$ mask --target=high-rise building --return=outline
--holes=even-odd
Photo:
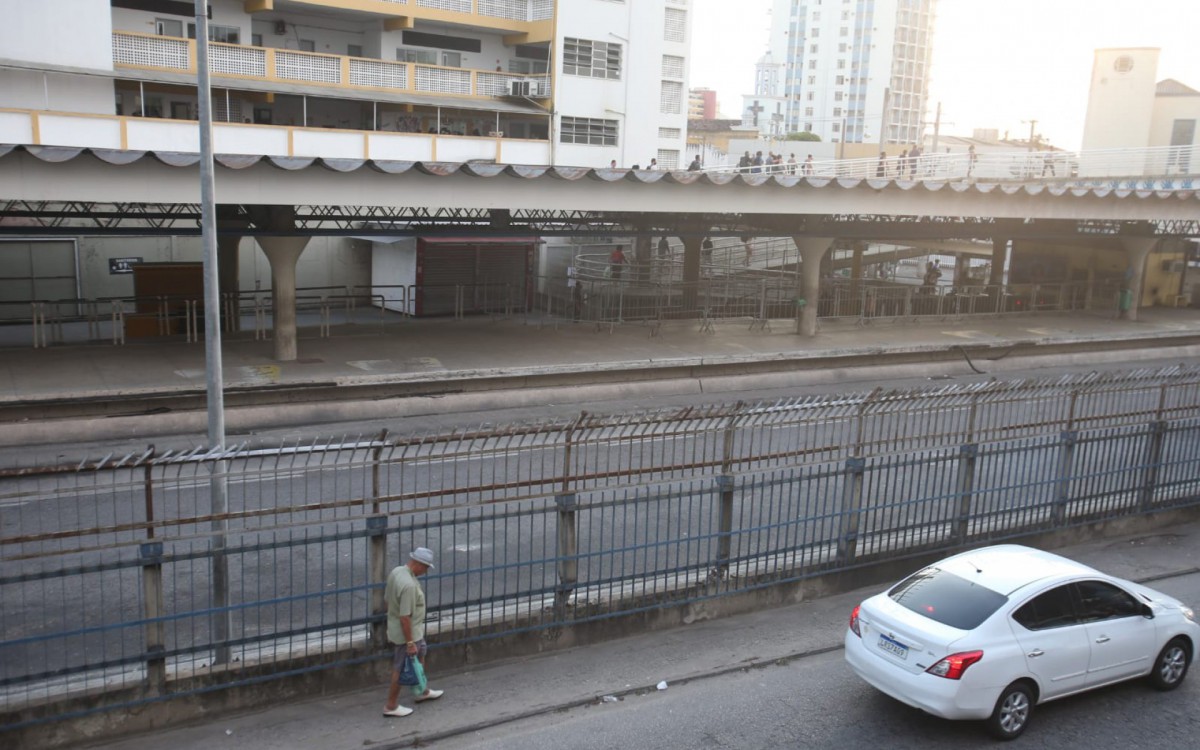
[[[784,62],[780,94],[785,100],[783,116],[786,133],[805,131],[817,134],[823,141],[869,142],[881,140],[886,143],[917,143],[921,140],[928,90],[936,0],[774,0],[769,47],[772,60]]]
[[[678,167],[685,147],[691,6],[680,0],[208,0],[216,149],[221,153],[449,161],[492,160],[500,162],[592,166],[657,162]],[[195,19],[192,0],[57,0],[14,3],[0,28],[0,109],[0,142],[149,150],[198,151],[197,119]]]
[[[717,91],[707,88],[694,88],[689,91],[689,99],[688,116],[690,120],[700,119],[709,120],[715,119],[718,114]]]

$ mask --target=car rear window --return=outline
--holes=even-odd
[[[935,567],[922,570],[893,587],[888,593],[889,597],[907,609],[946,625],[963,630],[971,630],[977,627],[1007,601],[1006,596],[943,570]]]

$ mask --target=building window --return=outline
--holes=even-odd
[[[819,28],[815,28],[811,30],[811,37],[814,38],[818,38],[820,29]]]
[[[815,85],[816,83],[816,76],[808,76],[808,77],[807,81],[809,85]]]
[[[844,85],[845,81],[845,76],[841,75],[837,75],[835,80],[837,85]]]
[[[230,44],[240,44],[240,28],[235,26],[226,26],[209,24],[208,29],[210,42],[214,42]],[[196,27],[195,23],[188,23],[188,38],[192,39],[196,39]]]
[[[805,110],[805,116],[806,116],[810,117],[814,115],[814,108],[812,107],[806,107]]]
[[[430,65],[436,65],[438,60],[437,50],[425,50],[405,48],[398,48],[396,54],[397,61]]]
[[[363,57],[363,48],[361,45],[351,44],[347,44],[347,55],[351,57]]]
[[[678,56],[664,55],[662,63],[662,78],[676,78],[680,79],[684,78],[684,70],[685,58]]]
[[[299,41],[299,49],[302,51],[311,52],[315,52],[315,40],[301,39]]]
[[[532,60],[515,58],[508,61],[508,72],[512,73],[528,75],[539,74],[544,74],[548,72],[548,65],[546,61],[542,60]]]
[[[563,116],[561,120],[560,133],[560,139],[562,143],[609,146],[618,144],[618,120]]]
[[[812,101],[814,100],[814,92],[810,91],[808,92],[807,93],[807,100]]]
[[[814,44],[810,45],[810,53],[815,54],[817,54],[819,50],[819,45],[817,44]]]
[[[657,161],[659,169],[668,170],[675,170],[679,169],[679,150],[659,149],[657,152]]]
[[[839,30],[839,36],[843,37],[848,36],[848,28],[846,27],[841,27]]]
[[[618,44],[566,37],[564,41],[563,66],[564,73],[583,76],[619,80],[621,76],[622,45]]]
[[[809,61],[809,68],[812,69],[816,69],[817,67],[817,60],[814,59]]]
[[[671,8],[667,8],[665,12],[665,31],[664,40],[670,42],[686,42],[687,12],[683,10]]]
[[[263,39],[262,34],[254,33],[252,36],[251,42],[252,46],[261,47],[263,46]]]
[[[667,114],[678,114],[682,112],[683,90],[683,83],[679,81],[662,81],[661,95],[660,100],[660,113]]]
[[[837,62],[837,68],[840,69],[845,69],[846,61],[843,59],[839,59]]]
[[[831,128],[833,132],[840,132],[840,123],[833,123]]]
[[[158,35],[178,38],[183,36],[183,25],[182,21],[175,19],[156,18],[154,22],[155,26],[155,33]]]
[[[842,101],[843,99],[843,92],[839,91],[834,93],[834,100],[837,101]]]
[[[677,139],[682,137],[682,130],[679,128],[673,128],[659,127],[659,137],[663,139]]]
[[[838,48],[838,52],[840,53],[844,53],[847,51],[848,45],[845,43],[839,43]]]

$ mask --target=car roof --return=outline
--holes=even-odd
[[[933,566],[1007,596],[1019,589],[1032,583],[1049,579],[1097,575],[1098,571],[1086,565],[1052,553],[1019,545],[997,545],[964,552],[937,563]]]

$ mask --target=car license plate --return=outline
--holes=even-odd
[[[907,659],[908,650],[907,646],[885,635],[880,635],[878,642],[878,647],[883,650],[896,656],[901,659]]]

